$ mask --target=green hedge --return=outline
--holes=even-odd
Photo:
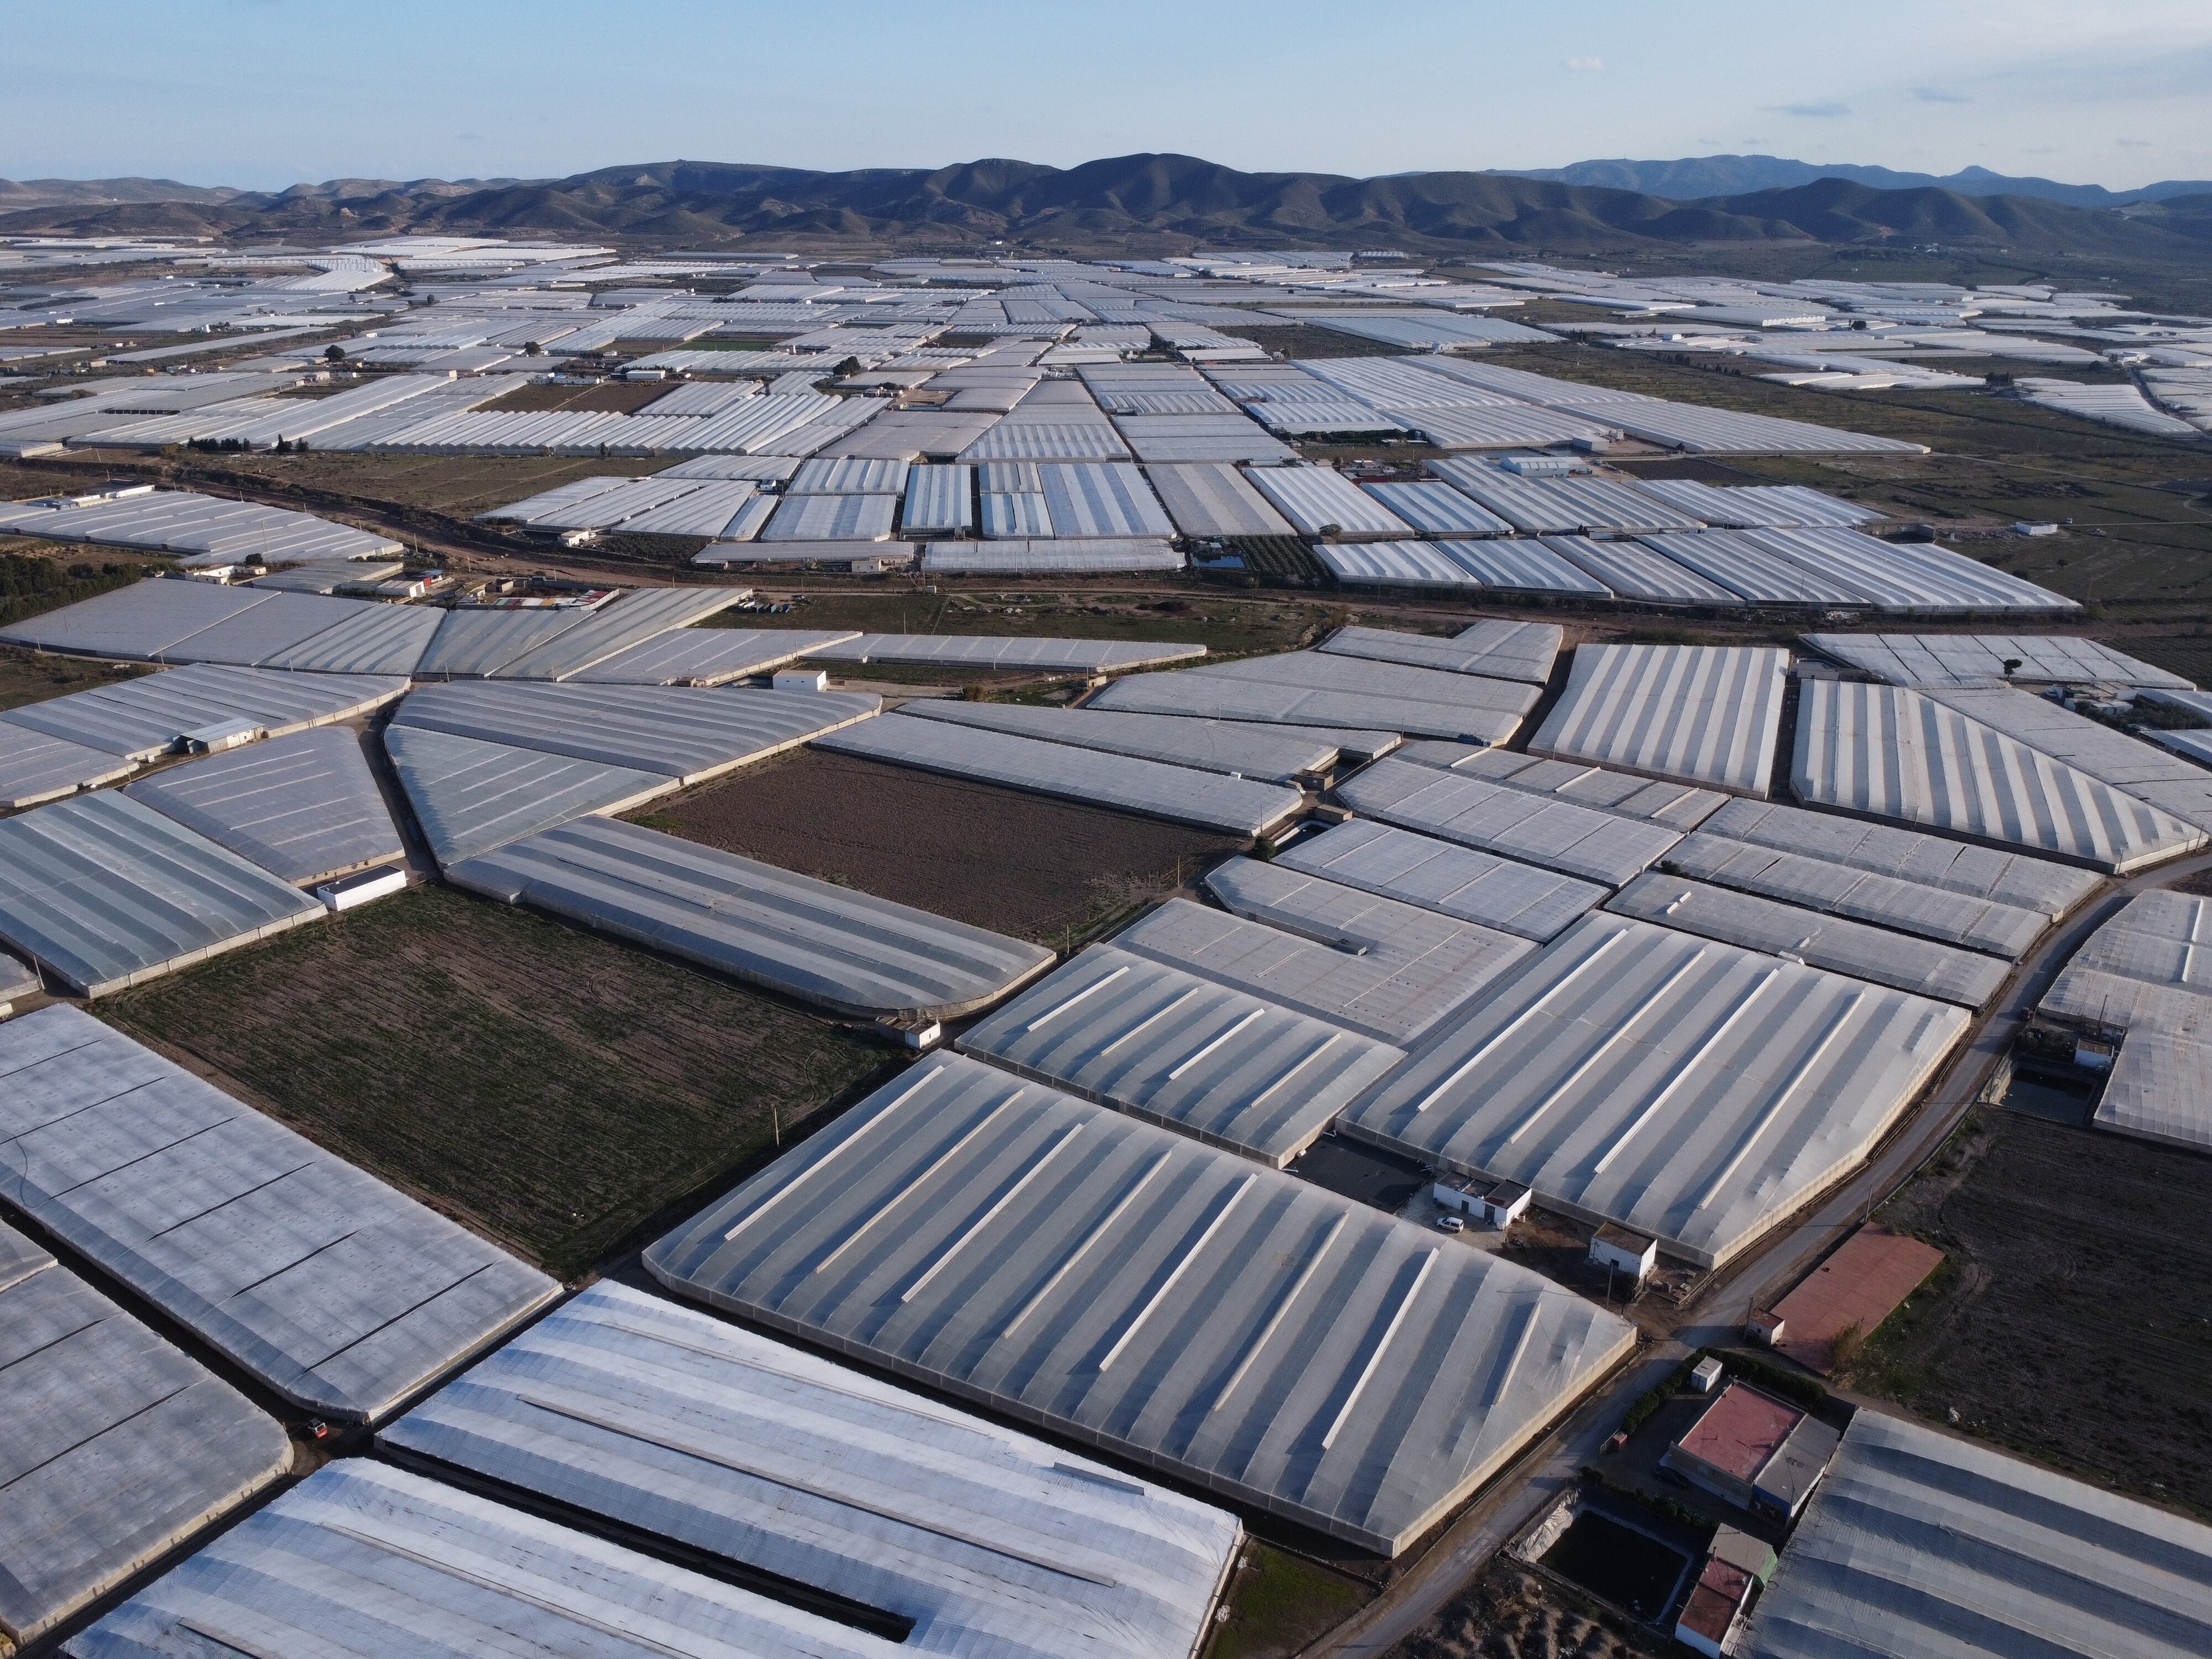
[[[120,564],[64,566],[57,559],[0,553],[0,626],[7,625],[140,580],[136,567]]]

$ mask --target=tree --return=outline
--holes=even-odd
[[[542,346],[535,340],[526,343],[523,348],[524,355],[533,357],[542,355]]]
[[[836,376],[841,379],[857,374],[861,372],[862,365],[856,356],[848,356],[837,364],[835,372]]]
[[[342,346],[337,343],[331,343],[323,354],[324,360],[333,364],[343,362],[346,355]]]

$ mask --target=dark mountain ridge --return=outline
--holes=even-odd
[[[1857,164],[1817,164],[1763,155],[1721,155],[1669,161],[1599,160],[1580,161],[1561,168],[1494,170],[1512,176],[1567,184],[1628,190],[1684,201],[1794,188],[1832,177],[1885,191],[1937,188],[1968,197],[2002,195],[2029,197],[2081,207],[2113,207],[2212,191],[2212,180],[2163,180],[2133,190],[2114,191],[2099,185],[2070,185],[2038,177],[2004,175],[1975,165],[1942,176]]]
[[[994,157],[933,169],[878,168],[833,173],[772,166],[683,161],[611,167],[554,180],[343,180],[275,193],[235,192],[219,201],[58,204],[0,215],[0,232],[347,238],[405,232],[616,239],[636,244],[725,244],[744,238],[980,247],[1000,241],[1077,250],[1121,244],[1339,247],[1385,245],[1427,254],[1614,251],[1659,244],[1761,241],[1973,245],[2027,252],[2200,255],[2212,221],[2191,196],[2117,212],[2013,196],[1970,196],[1930,185],[1887,191],[1840,179],[1686,201],[1641,191],[1492,173],[1427,173],[1370,179],[1314,173],[1247,173],[1182,155],[1135,155],[1057,168]]]

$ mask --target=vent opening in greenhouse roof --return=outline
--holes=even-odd
[[[1537,1275],[1243,1158],[957,1054],[925,1060],[647,1250],[647,1267],[673,1291],[1158,1471],[1212,1494],[1385,1554],[1398,1553],[1463,1499],[1632,1350],[1632,1328]]]

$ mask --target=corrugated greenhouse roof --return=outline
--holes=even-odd
[[[674,1290],[1347,1540],[1388,1554],[1403,1549],[1631,1350],[1631,1328],[1533,1273],[1252,1162],[953,1054],[921,1062],[648,1250],[648,1268]]]
[[[1574,653],[1569,685],[1528,746],[1534,754],[1601,763],[1629,772],[1765,798],[1774,768],[1789,653],[1782,648],[1633,645],[1584,645]]]

